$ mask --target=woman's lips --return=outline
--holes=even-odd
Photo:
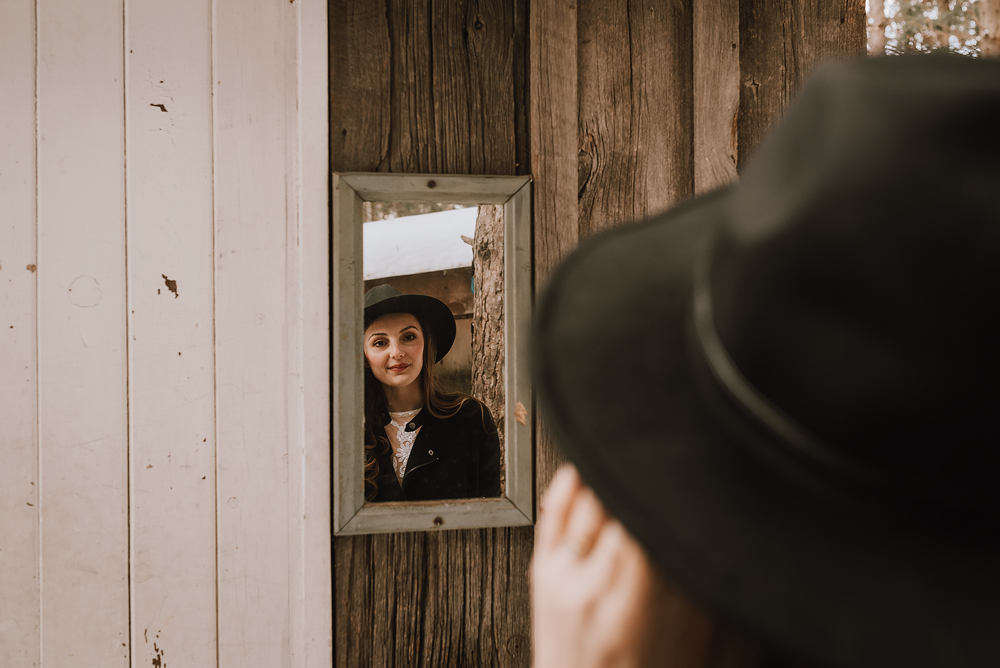
[[[396,365],[389,367],[389,370],[400,371],[407,369],[410,365],[408,364],[398,364],[400,365]]]

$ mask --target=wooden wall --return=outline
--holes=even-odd
[[[864,0],[438,0],[330,0],[331,162],[332,170],[508,174],[530,173],[534,178],[534,251],[536,288],[582,237],[662,211],[688,197],[734,180],[809,71],[823,59],[865,54]],[[334,541],[336,665],[496,665],[529,666],[528,568],[532,530],[491,529],[487,530],[339,538]],[[673,666],[747,665],[753,657],[740,642],[679,595],[676,600]],[[536,490],[542,491],[562,458],[541,423],[536,431]]]
[[[335,171],[366,171],[517,175],[527,173],[527,1],[473,0],[466,2],[333,0],[330,5],[331,85],[331,169]],[[529,665],[528,567],[533,533],[530,528],[491,529],[335,538],[335,652],[337,666],[448,666]]]
[[[326,236],[328,230],[326,5],[315,0],[92,0],[0,3],[0,306],[0,666],[323,667],[332,662],[329,491],[328,376],[317,377],[328,354]],[[319,152],[300,140],[305,132],[321,137]]]

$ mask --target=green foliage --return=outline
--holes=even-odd
[[[978,57],[980,52],[979,43],[979,0],[886,0],[884,5],[885,23],[885,53],[892,55],[903,53],[943,51]],[[870,22],[877,24],[883,17],[871,16]]]

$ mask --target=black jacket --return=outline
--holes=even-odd
[[[378,490],[373,501],[434,500],[500,496],[500,482],[501,458],[498,432],[489,410],[477,401],[467,401],[454,416],[444,419],[434,417],[425,408],[407,426],[408,431],[422,427],[413,444],[401,486],[397,479],[391,461],[391,448],[378,454],[379,473],[377,478]]]

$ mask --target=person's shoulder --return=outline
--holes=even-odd
[[[485,413],[489,414],[489,409],[481,402],[470,395],[466,395],[466,399],[455,415],[465,419],[470,418],[474,416],[478,418]]]

